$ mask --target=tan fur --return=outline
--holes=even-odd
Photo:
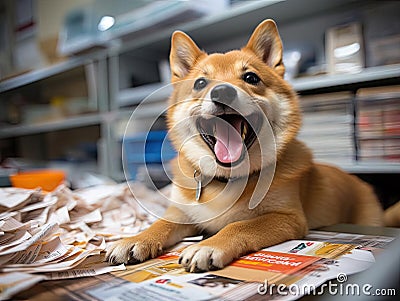
[[[200,50],[188,36],[181,32],[173,33],[170,59],[174,91],[170,99],[171,107],[168,112],[168,124],[173,142],[179,151],[179,157],[173,162],[174,184],[172,188],[172,199],[178,203],[170,207],[163,220],[158,221],[147,230],[137,236],[119,241],[112,246],[107,255],[108,260],[113,263],[142,261],[156,256],[166,248],[176,243],[186,236],[204,232],[214,236],[184,250],[180,259],[184,267],[191,272],[222,268],[241,255],[287,240],[302,238],[309,229],[339,223],[355,223],[369,225],[383,225],[383,211],[371,188],[359,179],[333,167],[314,163],[309,149],[296,139],[301,122],[298,100],[294,91],[283,79],[282,46],[274,21],[266,20],[257,27],[247,45],[240,51],[236,50],[223,54],[207,54]],[[199,164],[202,157],[213,158],[213,154],[198,134],[193,122],[185,117],[209,113],[214,104],[203,101],[220,81],[238,88],[239,93],[238,100],[239,106],[244,112],[256,110],[257,105],[265,113],[271,125],[276,146],[276,156],[272,156],[268,145],[253,144],[248,151],[248,160],[237,167],[227,168],[214,163]],[[258,181],[265,181],[260,172],[272,167],[273,159],[277,160],[274,177],[270,186],[265,182],[265,195],[257,207],[249,210],[249,203]],[[201,170],[203,175],[211,176],[212,180],[203,187],[198,206],[184,207],[184,204],[194,204],[196,182],[193,178],[193,170]],[[262,79],[258,85],[250,85],[242,80],[243,73],[248,71],[255,72]],[[193,82],[200,77],[209,79],[208,87],[198,92],[193,89]],[[238,178],[226,184],[213,177]],[[265,122],[259,134],[264,137],[268,129]],[[210,212],[216,213],[216,217],[207,219]],[[243,176],[249,176],[240,188]],[[171,218],[179,223],[167,222]],[[193,137],[187,143],[187,137]]]
[[[384,218],[384,222],[386,226],[391,227],[400,227],[400,202],[397,202],[397,203],[388,208],[385,212]]]

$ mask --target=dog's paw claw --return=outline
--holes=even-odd
[[[183,250],[183,251],[178,261],[184,267],[187,272],[195,273],[204,272],[212,270],[217,270],[222,268],[231,261],[230,260],[223,251],[224,250],[214,247],[198,245],[193,245]]]
[[[185,271],[192,273],[199,273],[206,272],[206,271],[199,268],[198,268],[196,263],[194,264],[187,270]]]
[[[107,262],[112,265],[116,265],[117,263],[115,260],[114,256],[107,256],[106,259]]]
[[[141,261],[137,259],[133,256],[133,255],[129,257],[127,263],[127,264],[132,265],[138,264],[142,262],[143,261]]]
[[[109,263],[114,265],[123,263],[128,264],[137,264],[142,262],[148,259],[156,257],[158,254],[162,253],[161,243],[154,242],[143,240],[133,237],[120,240],[114,243],[108,250],[106,255],[106,259]]]

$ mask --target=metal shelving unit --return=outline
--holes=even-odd
[[[198,19],[188,23],[168,28],[161,28],[151,33],[142,34],[128,31],[125,36],[117,36],[118,43],[110,43],[110,48],[93,53],[73,58],[53,66],[27,73],[17,77],[0,82],[0,93],[7,93],[48,78],[53,77],[93,61],[101,62],[97,71],[98,76],[90,78],[91,86],[95,85],[95,98],[99,105],[99,112],[41,124],[34,124],[0,127],[0,139],[29,135],[72,128],[76,128],[99,124],[101,128],[101,136],[104,140],[104,153],[102,157],[108,161],[101,163],[103,172],[111,176],[119,172],[118,162],[114,162],[114,156],[119,150],[118,145],[119,141],[115,141],[112,128],[114,122],[121,116],[125,117],[139,102],[164,84],[159,82],[137,88],[126,88],[120,86],[120,57],[127,52],[140,59],[151,57],[155,60],[165,60],[168,56],[171,34],[176,29],[183,30],[193,37],[200,46],[213,44],[236,39],[242,36],[248,36],[258,23],[266,18],[272,18],[279,24],[293,24],[320,14],[328,14],[355,7],[364,1],[358,0],[341,0],[333,1],[305,0],[297,1],[267,0],[265,1],[252,1],[211,16]],[[296,91],[310,93],[314,90],[343,86],[350,87],[355,84],[361,84],[367,82],[376,82],[392,79],[400,79],[400,65],[392,65],[367,68],[358,74],[326,75],[294,79],[291,83]],[[359,173],[391,173],[400,172],[400,164],[384,163],[386,162],[370,163],[356,162],[352,164],[343,164],[339,166],[350,172]],[[158,94],[152,106],[143,111],[143,117],[158,115],[167,105],[161,100],[168,98],[168,90],[164,90],[164,94]]]
[[[253,1],[218,14],[172,28],[162,28],[151,34],[131,40],[124,40],[120,47],[113,50],[112,57],[110,61],[110,69],[112,81],[111,95],[112,105],[116,110],[122,110],[126,113],[126,107],[132,106],[162,85],[162,83],[147,85],[137,88],[119,88],[118,78],[120,65],[119,58],[126,53],[141,58],[155,57],[160,60],[164,59],[168,56],[170,44],[170,38],[174,29],[182,30],[190,35],[200,47],[207,49],[206,45],[220,44],[224,41],[236,40],[240,37],[248,37],[258,23],[266,18],[272,18],[280,25],[299,23],[308,18],[320,14],[330,14],[342,11],[348,8],[353,9],[363,4],[362,1],[355,0],[333,1],[306,0],[298,1],[281,1]],[[382,66],[365,68],[361,73],[352,74],[321,75],[295,79],[291,81],[293,88],[300,93],[312,94],[316,91],[348,89],[354,89],[370,82],[377,83],[392,80],[400,79],[400,65]],[[336,162],[339,166],[351,173],[400,173],[400,164],[381,162],[360,162],[354,160],[346,163]],[[150,109],[142,112],[145,115],[152,114],[156,115],[156,110]]]
[[[51,120],[40,122],[25,122],[14,125],[8,125],[2,124],[0,127],[0,139],[7,145],[7,140],[14,141],[22,141],[29,136],[38,135],[36,139],[38,144],[45,140],[41,139],[50,132],[60,133],[64,130],[87,128],[94,126],[99,126],[99,134],[101,138],[106,130],[105,128],[110,127],[108,109],[107,51],[100,51],[98,52],[70,58],[68,60],[37,70],[31,71],[13,78],[8,79],[0,82],[0,109],[6,109],[8,99],[22,93],[28,102],[38,103],[33,101],[55,83],[62,88],[63,82],[70,79],[81,82],[86,87],[82,95],[87,99],[87,109],[89,113],[66,116]],[[97,167],[100,172],[107,174],[109,164],[107,156],[98,156]],[[104,141],[101,152],[107,152],[109,141],[102,139]],[[61,137],[59,144],[63,145],[63,140]],[[33,96],[29,96],[31,92],[35,92]],[[46,92],[47,98],[51,95]],[[39,103],[44,106],[43,102]],[[80,95],[79,90],[77,95]]]

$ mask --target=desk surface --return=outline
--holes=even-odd
[[[400,229],[398,228],[381,227],[365,226],[350,224],[336,224],[338,225],[329,226],[318,229],[319,230],[323,231],[327,231],[347,233],[352,233],[368,235],[377,235],[384,236],[399,237],[400,235]]]
[[[92,301],[96,300],[84,292],[103,283],[105,285],[115,285],[126,282],[124,279],[118,277],[118,272],[114,273],[82,278],[63,280],[45,281],[38,284],[32,288],[13,297],[13,300],[32,300],[39,301],[50,300],[55,301],[78,300],[83,300]],[[345,224],[339,224],[333,226],[325,227],[317,230],[332,232],[352,233],[368,235],[376,235],[383,236],[400,237],[400,229],[394,228],[374,227]],[[307,295],[304,299],[308,299]]]

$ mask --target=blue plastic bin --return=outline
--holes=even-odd
[[[137,170],[141,165],[148,164],[162,164],[167,162],[176,156],[176,152],[167,136],[167,131],[151,131],[147,133],[140,133],[130,137],[125,137],[123,141],[123,146],[125,166],[127,167],[129,176],[130,176],[129,180],[135,179]]]

